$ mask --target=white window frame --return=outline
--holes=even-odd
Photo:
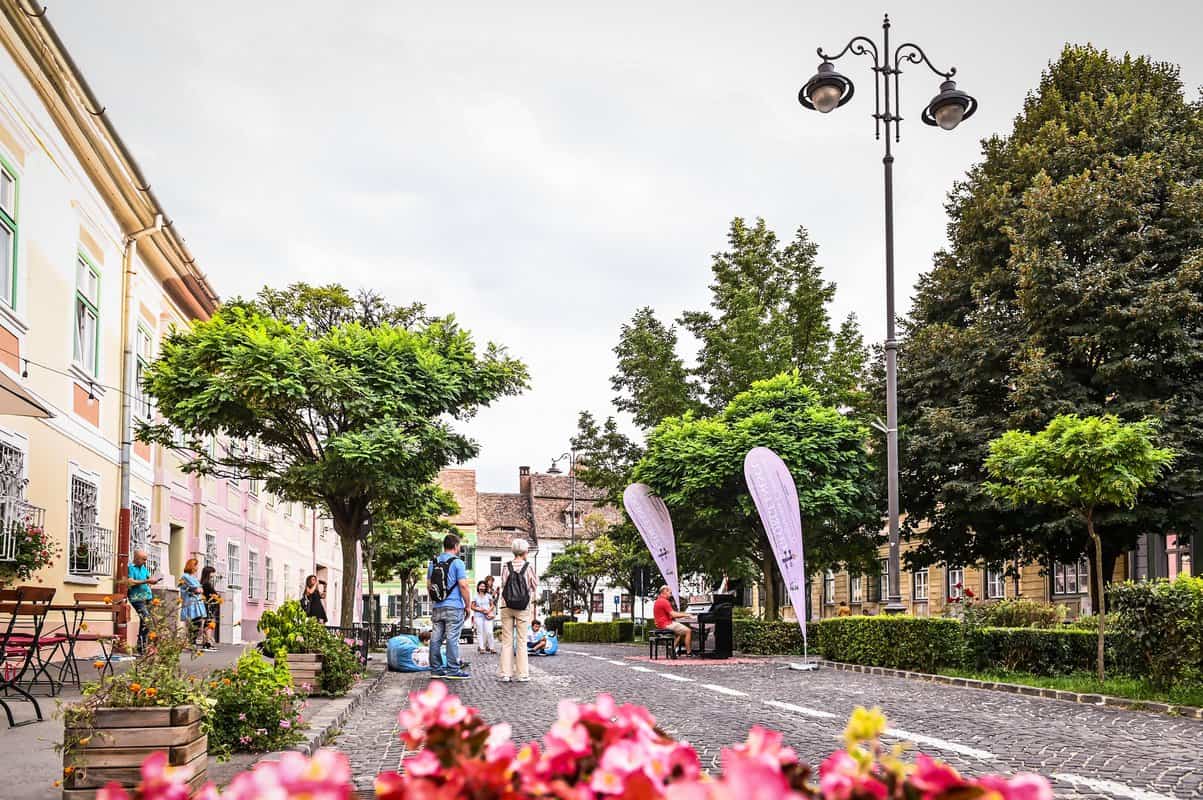
[[[1084,555],[1077,564],[1061,562],[1055,563],[1053,569],[1053,582],[1052,595],[1062,597],[1075,597],[1089,594],[1090,588],[1089,567],[1087,559]],[[1071,588],[1071,576],[1073,589]]]
[[[945,571],[946,589],[946,597],[952,599],[958,600],[964,597],[964,567],[946,567]],[[956,586],[960,583],[960,587]]]
[[[835,603],[835,587],[836,577],[834,571],[828,570],[824,573],[823,594],[824,605],[831,605]]]
[[[226,582],[228,587],[234,589],[242,589],[241,558],[241,546],[239,542],[232,540],[227,540],[227,573]]]
[[[68,543],[66,557],[68,578],[79,578],[94,579],[99,575],[111,574],[112,548],[112,531],[100,527],[100,507],[102,495],[102,482],[99,475],[73,465],[68,474]],[[73,486],[76,481],[90,485],[96,490],[96,515],[90,523],[85,523],[82,530],[76,530]],[[74,569],[77,565],[72,551],[80,545],[85,545],[88,549],[89,566],[87,572],[81,572]]]
[[[270,555],[264,555],[264,572],[265,600],[270,603],[275,603],[277,598],[273,559]]]
[[[101,305],[102,275],[100,270],[85,253],[79,251],[76,262],[76,276],[72,320],[73,327],[72,334],[72,362],[89,377],[98,379],[100,372]],[[90,312],[93,323],[91,343],[83,341],[83,331],[80,326],[81,303],[83,315],[87,316]],[[95,281],[95,296],[89,296],[80,284],[80,271],[90,273]],[[91,345],[91,354],[84,353],[85,347]]]
[[[499,556],[490,556],[490,575],[496,578],[500,578],[502,569],[503,557]]]
[[[863,602],[863,576],[859,575],[849,575],[849,602],[852,604],[859,604]]]
[[[878,579],[879,589],[879,602],[886,603],[889,599],[889,563],[888,559],[880,559],[879,562],[881,569]]]
[[[246,596],[249,601],[259,601],[258,591],[259,587],[258,582],[259,552],[254,548],[248,546],[246,591]]]
[[[212,531],[206,531],[204,535],[205,537],[205,566],[212,566],[216,569],[220,569],[216,533]]]
[[[985,571],[985,593],[986,599],[996,600],[997,599],[1005,599],[1006,576],[1004,570],[1001,566],[997,568],[987,567]]]
[[[926,567],[911,572],[912,581],[912,599],[918,601],[928,601],[930,592],[929,575],[929,569]]]

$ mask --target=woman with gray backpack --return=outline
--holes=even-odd
[[[530,544],[524,539],[513,539],[512,548],[513,560],[503,565],[501,577],[500,615],[501,623],[501,645],[499,677],[502,682],[509,682],[515,678],[519,682],[529,682],[528,657],[526,643],[529,626],[534,615],[535,599],[538,583],[534,567],[526,559]]]

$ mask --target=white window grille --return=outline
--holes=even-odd
[[[271,602],[275,602],[277,597],[277,587],[274,574],[273,561],[270,556],[265,556],[264,562],[265,572],[266,601]]]
[[[227,543],[227,587],[241,589],[242,583],[240,549],[238,543],[232,541]]]
[[[913,593],[913,599],[918,600],[927,600],[929,593],[929,574],[927,568],[923,568],[912,573]]]
[[[216,569],[219,569],[218,559],[217,538],[215,533],[206,532],[205,537],[205,562],[206,566],[212,566]]]
[[[0,561],[11,561],[17,558],[17,536],[23,533],[22,526],[22,506],[29,506],[24,500],[26,484],[24,451],[6,442],[0,442]]]
[[[150,522],[148,509],[146,505],[134,499],[131,504],[129,555],[132,559],[133,552],[141,550],[148,554],[147,564],[149,570],[152,575],[158,571],[158,547],[153,547],[150,538]]]
[[[253,600],[258,599],[259,593],[258,579],[259,555],[255,550],[248,550],[247,573],[247,596],[249,600]]]
[[[113,557],[112,542],[112,531],[98,526],[98,485],[76,474],[71,479],[68,567],[69,574],[82,576],[105,575],[111,574]]]
[[[863,581],[862,576],[859,575],[850,577],[850,602],[855,604],[863,602],[863,594],[862,585]]]

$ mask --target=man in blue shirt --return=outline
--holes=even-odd
[[[428,568],[428,591],[433,600],[445,594],[445,599],[435,601],[432,612],[432,633],[430,642],[429,659],[432,677],[448,679],[465,679],[470,676],[463,670],[459,657],[459,641],[467,609],[470,603],[469,583],[463,561],[459,558],[460,538],[453,534],[449,534],[443,538],[444,551]],[[446,575],[446,584],[441,587],[429,586],[437,565],[441,565],[438,572]],[[444,643],[446,647],[446,664],[443,659]]]
[[[140,622],[138,632],[138,649],[140,653],[145,651],[150,625],[149,605],[153,597],[151,586],[161,581],[160,577],[151,577],[147,563],[147,552],[136,549],[127,568],[127,594],[130,604],[138,615]]]

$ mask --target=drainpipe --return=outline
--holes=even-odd
[[[126,235],[123,241],[123,314],[121,324],[123,347],[122,369],[123,373],[122,383],[120,473],[120,505],[115,582],[124,575],[128,564],[131,533],[131,466],[133,431],[133,400],[136,358],[135,345],[137,329],[134,286],[136,276],[135,257],[135,246],[138,240],[161,231],[164,223],[162,214],[156,214],[153,225]],[[125,625],[123,620],[117,632],[119,638],[125,635]]]

